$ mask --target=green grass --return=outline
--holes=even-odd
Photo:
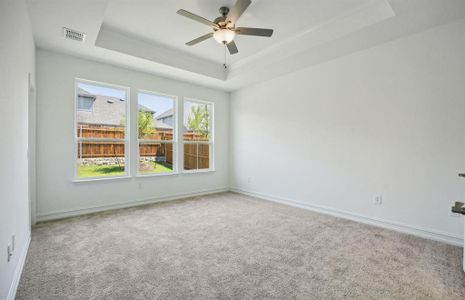
[[[122,176],[126,174],[125,171],[124,166],[112,165],[101,166],[95,165],[90,165],[86,166],[80,165],[78,167],[77,174],[79,178],[105,177]],[[153,174],[168,173],[173,172],[172,165],[167,163],[162,163],[149,162],[141,164],[140,170],[139,168],[139,173],[144,175],[149,174]]]
[[[152,174],[169,173],[173,171],[172,166],[171,164],[158,162],[149,162],[147,163],[143,163],[140,168],[139,171],[140,174]]]
[[[87,166],[79,165],[78,168],[77,173],[78,177],[82,178],[97,177],[103,177],[120,176],[125,175],[125,171],[124,166],[112,165],[101,166],[95,165],[91,165]]]

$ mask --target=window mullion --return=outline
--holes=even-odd
[[[206,144],[204,145],[212,144],[212,142],[206,141],[184,141],[185,144]]]
[[[140,144],[146,144],[163,143],[169,143],[174,144],[174,141],[172,140],[149,140],[139,139],[138,142]]]

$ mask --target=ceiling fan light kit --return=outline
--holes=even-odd
[[[236,33],[232,30],[225,28],[223,29],[219,29],[214,32],[213,36],[216,41],[221,44],[228,44],[234,40]]]
[[[238,0],[230,10],[228,7],[220,7],[219,11],[221,16],[215,19],[213,22],[204,18],[182,9],[177,11],[178,14],[211,27],[213,31],[186,43],[187,46],[192,46],[212,37],[219,43],[227,46],[228,50],[231,55],[239,52],[234,41],[235,35],[243,35],[267,37],[271,37],[273,33],[273,29],[238,27],[235,26],[237,21],[244,12],[251,4],[251,0]]]

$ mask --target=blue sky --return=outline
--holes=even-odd
[[[146,93],[138,93],[138,103],[156,112],[154,116],[157,116],[173,107],[174,102],[172,98],[165,96],[157,95]],[[99,86],[91,84],[82,83],[78,83],[78,87],[79,87],[92,94],[105,96],[114,97],[121,99],[127,99],[126,95],[126,91],[121,89],[108,87]]]
[[[138,103],[155,111],[155,116],[157,116],[166,111],[172,108],[173,108],[174,102],[172,98],[165,96],[156,95],[143,93],[139,93],[138,96]]]
[[[91,84],[82,83],[78,83],[78,87],[79,87],[92,94],[99,95],[114,97],[121,99],[125,99],[126,101],[126,91],[121,89],[113,88],[98,86]]]

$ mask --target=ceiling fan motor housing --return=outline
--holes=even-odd
[[[210,27],[213,31],[186,43],[186,45],[191,46],[195,45],[212,37],[219,43],[226,45],[230,54],[235,54],[239,52],[234,41],[235,35],[245,35],[254,36],[271,37],[273,30],[264,28],[235,27],[237,21],[240,17],[250,5],[253,2],[250,0],[237,0],[231,10],[229,7],[223,6],[218,9],[221,16],[217,17],[213,22],[207,19],[182,9],[178,10],[177,13],[183,16],[206,25]]]
[[[220,7],[219,11],[221,15],[221,16],[216,18],[214,21],[220,28],[234,28],[234,24],[231,24],[233,23],[227,21],[227,16],[229,12],[230,11],[228,7]]]
[[[225,17],[227,16],[230,10],[228,7],[223,6],[221,7],[220,7],[219,11],[222,16]]]

